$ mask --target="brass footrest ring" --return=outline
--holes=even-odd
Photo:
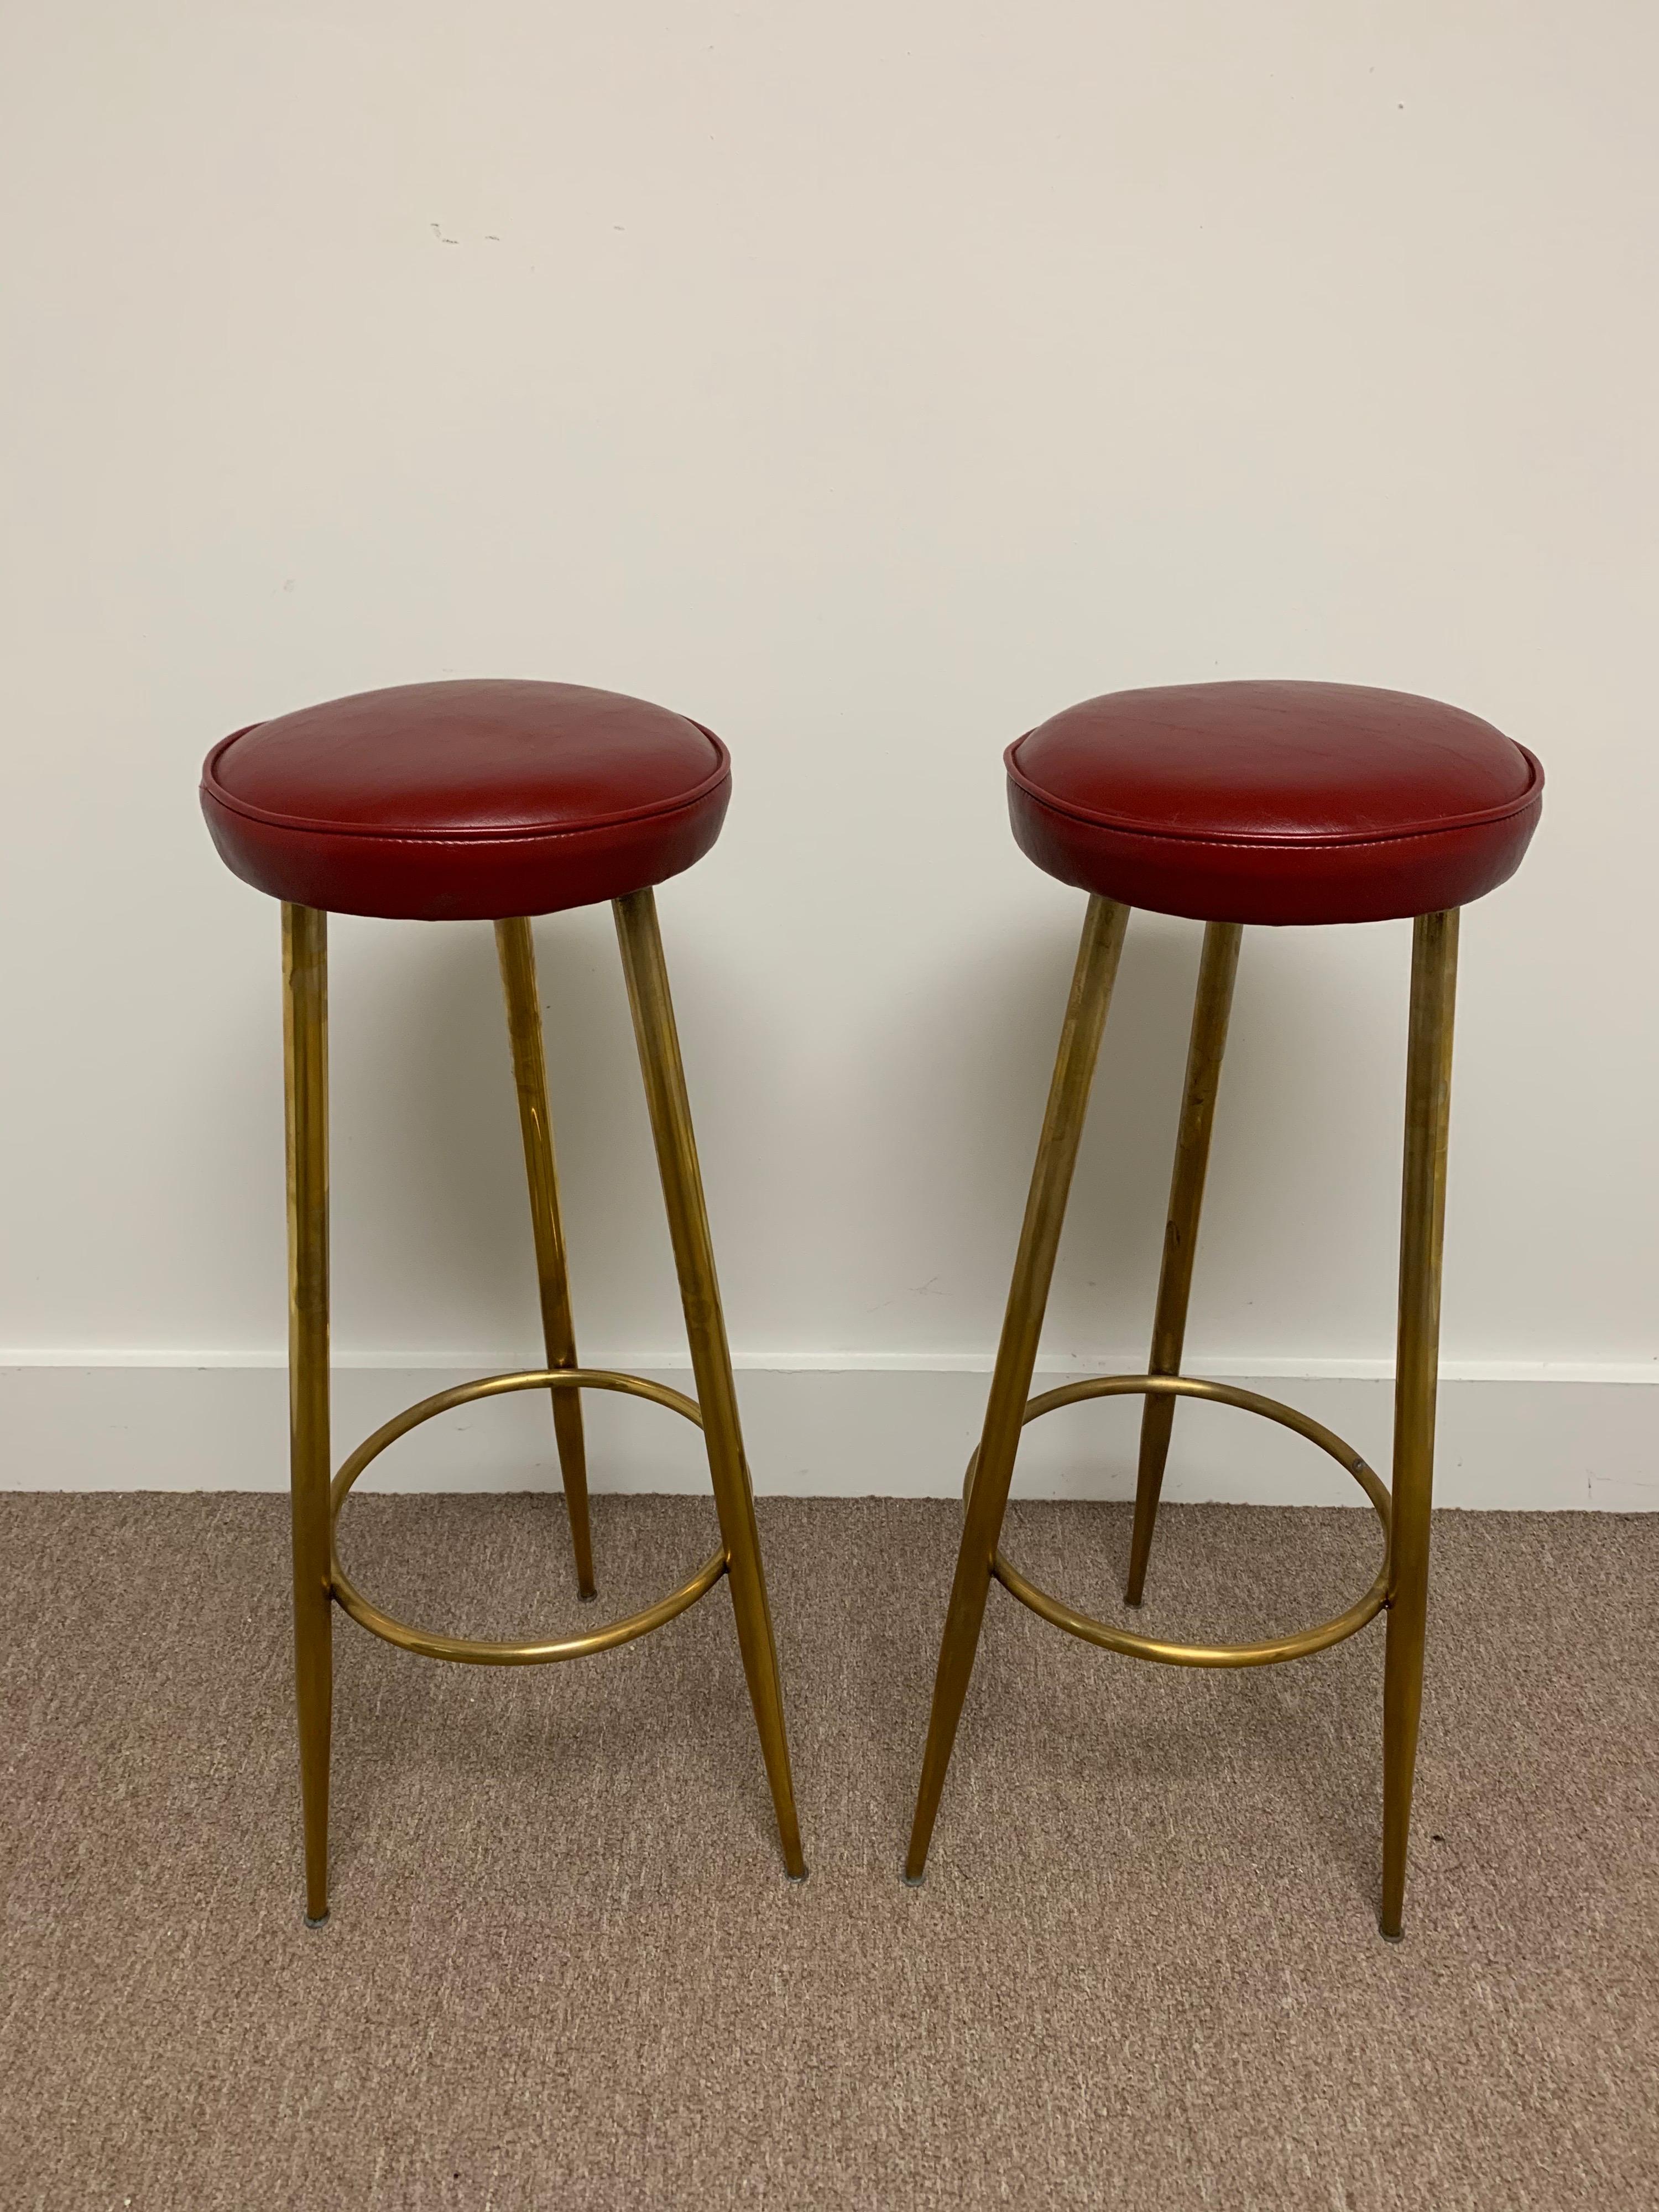
[[[1352,1448],[1322,1425],[1281,1402],[1235,1386],[1183,1376],[1120,1376],[1089,1378],[1057,1388],[1029,1401],[1022,1419],[1025,1423],[1066,1405],[1092,1398],[1118,1395],[1193,1397],[1232,1406],[1275,1421],[1304,1437],[1343,1466],[1365,1492],[1383,1527],[1384,1554],[1382,1567],[1366,1594],[1340,1615],[1312,1629],[1254,1644],[1198,1645],[1154,1639],[1111,1626],[1036,1588],[997,1551],[992,1572],[1014,1596],[1039,1615],[1073,1636],[1109,1650],[1161,1663],[1199,1667],[1242,1667],[1283,1662],[1329,1648],[1364,1627],[1387,1604],[1391,1565],[1391,1496],[1383,1482]],[[963,1495],[970,1492],[978,1460],[977,1449],[969,1462]]]
[[[499,1642],[459,1638],[426,1631],[395,1618],[363,1596],[340,1565],[332,1528],[351,1487],[368,1466],[392,1443],[427,1420],[475,1400],[528,1389],[594,1389],[640,1397],[672,1410],[702,1428],[702,1416],[696,1401],[678,1392],[617,1371],[574,1370],[524,1371],[483,1378],[434,1395],[404,1410],[371,1435],[343,1463],[331,1486],[331,1584],[332,1595],[351,1617],[385,1641],[423,1656],[465,1663],[495,1665],[544,1664],[593,1654],[620,1646],[673,1620],[708,1592],[727,1570],[724,1547],[711,1555],[686,1583],[652,1606],[589,1633],[560,1639]]]

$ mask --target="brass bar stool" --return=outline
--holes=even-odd
[[[216,746],[203,770],[203,807],[220,856],[243,879],[282,901],[289,1208],[291,1483],[296,1668],[308,1921],[327,1917],[332,1604],[403,1650],[469,1664],[552,1663],[611,1649],[667,1623],[726,1577],[787,1873],[805,1878],[775,1651],[720,1293],[652,886],[695,864],[715,842],[729,799],[730,760],[718,738],[684,718],[644,702],[582,687],[525,682],[454,682],[396,688],[351,696],[241,730]],[[493,921],[504,988],[538,1261],[546,1368],[483,1378],[427,1399],[387,1422],[331,1472],[330,1410],[326,921],[329,910],[396,918]],[[580,1392],[615,1391],[659,1404],[703,1429],[722,1542],[687,1583],[649,1607],[586,1634],[545,1641],[485,1642],[435,1633],[394,1619],[362,1593],[340,1564],[335,1522],[355,1480],[378,1455],[417,1425],[470,1401],[528,1389],[549,1391],[580,1597],[595,1595]],[[612,902],[690,1340],[697,1398],[578,1362],[565,1261],[530,915]]]
[[[1006,754],[1013,834],[1036,865],[1090,896],[978,1449],[968,1468],[964,1526],[944,1632],[905,1879],[921,1880],[993,1578],[1048,1621],[1100,1648],[1164,1663],[1208,1668],[1275,1663],[1329,1648],[1386,1610],[1382,1935],[1400,1937],[1423,1673],[1458,909],[1505,881],[1518,866],[1541,812],[1542,770],[1532,755],[1469,714],[1409,695],[1328,684],[1257,681],[1109,694],[1064,712],[1018,740]],[[1243,926],[1353,922],[1413,916],[1392,1492],[1347,1444],[1305,1415],[1259,1394],[1181,1375],[1182,1344],[1215,1097]],[[1080,1613],[1030,1583],[998,1547],[1024,1423],[1083,1399],[1125,1395],[1145,1398],[1127,1599],[1140,1604],[1176,1399],[1197,1396],[1266,1416],[1316,1443],[1351,1473],[1375,1506],[1386,1535],[1382,1564],[1369,1590],[1337,1618],[1304,1632],[1247,1645],[1186,1645],[1132,1634]],[[1206,923],[1148,1372],[1073,1382],[1027,1400],[1094,1068],[1130,908],[1137,906]]]

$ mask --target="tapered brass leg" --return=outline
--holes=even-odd
[[[1383,1865],[1381,1929],[1391,1940],[1401,1936],[1413,1789],[1420,1712],[1427,1598],[1449,1115],[1459,915],[1453,910],[1419,916],[1414,927],[1407,1072],[1394,1438],[1391,1571],[1385,1658]]]
[[[296,1674],[307,1918],[314,1925],[326,1919],[331,1691],[328,1121],[326,1001],[326,915],[319,910],[285,902],[283,908],[287,1178],[289,1273],[289,1372],[291,1509]]]
[[[534,1235],[546,1363],[550,1371],[578,1367],[547,1086],[542,1021],[531,923],[516,917],[495,922],[498,955],[506,1001]],[[552,1417],[581,1600],[592,1600],[595,1594],[582,1413],[579,1391],[552,1392]]]
[[[930,1723],[905,1871],[908,1881],[921,1881],[975,1655],[1059,1241],[1099,1046],[1127,921],[1128,908],[1092,896],[1085,922],[1012,1281],[939,1659]]]
[[[684,1079],[653,891],[648,888],[615,901],[614,910],[678,1272],[717,1510],[726,1551],[739,1644],[774,1802],[786,1869],[797,1880],[805,1876],[786,1734],[775,1646],[760,1554],[752,1492],[743,1448],[735,1389]]]
[[[1179,1374],[1218,1080],[1229,1022],[1242,935],[1240,924],[1212,922],[1206,926],[1191,1029],[1181,1123],[1173,1172],[1148,1372],[1154,1375]],[[1130,1605],[1140,1605],[1176,1403],[1174,1396],[1149,1396],[1144,1402],[1131,1558],[1125,1597]]]

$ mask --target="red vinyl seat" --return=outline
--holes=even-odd
[[[702,858],[717,839],[730,796],[730,758],[720,739],[685,717],[635,698],[577,685],[516,680],[460,680],[363,692],[252,726],[221,741],[204,763],[201,801],[217,851],[236,875],[276,898],[314,908],[394,918],[493,919],[532,915],[615,899],[675,876]]]
[[[1012,831],[1026,855],[1060,881],[1127,905],[1206,921],[1276,924],[1354,922],[1414,915],[1461,907],[1504,883],[1517,867],[1541,813],[1543,772],[1534,755],[1474,714],[1417,696],[1343,684],[1246,680],[1109,693],[1069,708],[1023,736],[1006,753]]]

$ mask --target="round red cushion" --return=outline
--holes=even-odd
[[[1253,681],[1149,689],[1106,695],[1068,709],[1019,738],[1006,753],[1013,835],[1030,859],[1060,880],[1132,906],[1206,920],[1281,924],[1352,922],[1413,915],[1462,906],[1504,882],[1518,866],[1541,812],[1543,769],[1528,751],[1471,714],[1410,694],[1319,683]]]
[[[351,696],[241,730],[216,745],[204,763],[201,799],[213,840],[228,866],[246,881],[282,900],[335,911],[398,918],[491,919],[541,914],[615,898],[672,877],[693,865],[715,842],[729,801],[730,759],[721,741],[691,720],[641,700],[581,686],[514,680],[468,680],[392,688]]]

